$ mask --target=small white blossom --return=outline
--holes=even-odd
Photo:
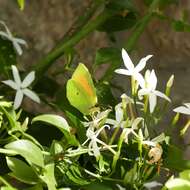
[[[98,144],[102,145],[107,149],[109,149],[113,154],[117,153],[111,148],[112,147],[108,145],[104,142],[99,139],[98,140],[98,136],[105,127],[110,127],[108,126],[104,126],[99,129],[95,131],[94,130],[95,128],[94,127],[90,127],[88,128],[86,133],[87,139],[82,145],[84,146],[88,141],[90,141],[88,147],[89,152],[88,150],[89,155],[93,155],[94,156],[98,159],[100,156],[100,151],[101,147],[98,147]]]
[[[115,119],[109,119],[111,118],[106,119],[106,123],[112,125],[113,125],[114,128],[118,126],[119,125],[121,125],[122,128],[125,122],[124,120],[123,122],[124,117],[123,119],[123,112],[122,103],[120,103],[116,105],[115,108]]]
[[[15,90],[16,90],[16,94],[14,102],[14,108],[16,109],[20,107],[24,95],[28,96],[29,98],[38,103],[40,103],[40,100],[38,96],[32,91],[28,88],[34,80],[35,78],[35,72],[33,71],[28,74],[24,79],[21,83],[21,81],[19,73],[16,66],[12,65],[12,72],[14,80],[15,81],[11,80],[1,81],[5,84],[9,86]]]
[[[143,186],[149,190],[155,189],[155,187],[163,186],[164,185],[156,181],[151,181],[153,182],[148,182],[143,185]]]
[[[149,55],[145,57],[140,60],[136,67],[135,67],[130,58],[125,49],[122,49],[122,56],[126,69],[116,69],[115,71],[116,73],[125,75],[132,76],[139,84],[142,83],[143,79],[143,77],[139,72],[143,70],[146,65],[146,63],[152,56],[153,55]]]
[[[130,128],[124,128],[123,131],[125,144],[126,142],[128,145],[128,138],[131,133],[136,137],[138,138],[139,137],[138,134],[134,131],[138,129],[138,125],[141,124],[139,123],[143,121],[143,118],[139,117],[136,118],[132,121],[131,126]]]
[[[5,28],[6,32],[0,31],[0,35],[1,37],[6,39],[12,42],[13,46],[18,54],[18,55],[22,55],[23,52],[21,46],[22,45],[28,46],[27,45],[26,41],[20,38],[18,38],[14,37],[4,22],[0,21],[0,25],[1,23]]]
[[[174,109],[173,111],[178,113],[187,114],[185,115],[190,115],[190,103],[184,103],[184,106],[180,106]]]
[[[148,96],[149,102],[149,106],[151,114],[154,110],[157,103],[157,96],[158,96],[165,99],[166,100],[170,102],[171,101],[166,95],[161,92],[157,90],[156,91],[157,83],[157,78],[155,74],[155,72],[153,69],[150,73],[150,70],[147,70],[145,74],[145,78],[144,82],[140,83],[141,88],[138,93],[140,100],[142,97],[143,96]]]

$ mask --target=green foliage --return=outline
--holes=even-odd
[[[0,154],[2,162],[0,181],[0,189],[9,190],[16,190],[20,189],[29,190],[69,190],[82,189],[86,190],[147,189],[149,181],[153,185],[159,185],[154,181],[158,179],[163,170],[173,173],[179,173],[179,177],[171,177],[162,189],[183,190],[190,188],[190,161],[183,158],[183,151],[172,144],[172,138],[165,135],[168,131],[164,131],[159,134],[157,128],[167,108],[172,84],[166,87],[165,94],[156,89],[157,79],[154,71],[146,71],[145,76],[140,73],[145,66],[147,61],[151,56],[141,59],[137,65],[132,63],[129,57],[124,52],[122,61],[121,50],[114,35],[121,31],[130,33],[127,42],[120,42],[122,47],[126,48],[128,52],[132,51],[141,35],[151,20],[156,17],[169,22],[175,31],[182,32],[190,32],[187,10],[183,12],[182,17],[177,20],[164,14],[164,9],[179,1],[176,0],[145,0],[145,9],[143,13],[136,9],[134,1],[130,0],[98,0],[90,2],[89,6],[76,21],[62,39],[58,43],[55,48],[33,67],[36,73],[32,72],[27,76],[21,84],[16,69],[13,77],[16,85],[9,80],[3,81],[17,92],[14,102],[19,101],[20,89],[29,97],[35,97],[34,92],[26,89],[36,77],[34,88],[40,95],[41,101],[49,106],[51,113],[58,112],[60,115],[47,113],[35,116],[24,109],[16,111],[11,103],[2,98],[0,100]],[[97,49],[94,61],[90,67],[93,75],[105,64],[107,69],[99,81],[92,75],[84,64],[79,63],[75,70],[73,71],[79,56],[75,46],[89,34],[95,31],[107,33],[111,40],[111,45]],[[10,35],[6,37],[6,32],[0,34],[0,76],[8,78],[11,65],[16,65],[16,51],[20,56],[18,49],[19,44],[24,45],[25,41]],[[112,92],[114,88],[121,90],[112,80],[115,72],[126,75],[131,77],[131,88],[128,88],[127,94],[122,94],[119,103]],[[62,68],[54,67],[53,72],[47,76],[43,76],[49,68],[61,55],[65,55]],[[7,90],[2,86],[2,94],[11,98],[11,91]],[[189,103],[182,107],[182,113],[189,114]],[[23,11],[25,4],[25,0],[18,0],[19,7]],[[60,84],[56,79],[58,75],[66,78]],[[70,72],[74,73],[69,80],[65,80]],[[119,69],[123,60],[125,68]],[[47,144],[42,140],[49,136]],[[47,129],[58,130],[55,134]],[[184,128],[189,128],[189,120]],[[161,102],[157,97],[168,101]],[[15,46],[16,39],[19,43]],[[35,136],[31,131],[36,131]],[[41,130],[45,126],[45,130]]]

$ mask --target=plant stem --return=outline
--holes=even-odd
[[[62,55],[64,54],[67,49],[71,48],[76,45],[79,41],[85,37],[103,23],[115,13],[110,11],[104,11],[98,15],[94,20],[88,23],[83,27],[79,27],[79,31],[78,29],[69,37],[67,37],[61,42],[50,52],[37,64],[34,66],[33,70],[37,71],[36,72],[36,80],[39,80],[42,76],[54,62],[57,59]]]
[[[132,34],[128,40],[126,45],[125,48],[126,48],[128,52],[132,51],[132,50],[136,44],[136,43],[141,35],[152,18],[153,16],[153,11],[157,8],[159,4],[159,0],[154,0],[150,6],[147,14],[140,20],[137,23],[132,33]]]

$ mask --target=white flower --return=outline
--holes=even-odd
[[[6,32],[0,31],[0,36],[6,39],[11,41],[13,45],[13,46],[18,54],[18,55],[22,55],[23,51],[22,50],[21,45],[23,45],[27,46],[27,44],[25,40],[18,38],[14,37],[4,22],[0,21],[0,25],[1,23],[5,28]]]
[[[128,139],[130,133],[131,135],[131,132],[134,136],[138,138],[139,137],[135,131],[133,131],[138,129],[138,124],[139,126],[140,122],[142,122],[144,119],[140,117],[135,118],[132,122],[131,125],[131,127],[129,128],[124,128],[123,131],[125,144],[126,142],[128,145]]]
[[[113,127],[118,127],[116,126],[121,125],[122,128],[125,122],[122,120],[124,119],[123,116],[123,112],[122,103],[120,103],[116,105],[115,108],[115,120],[113,119],[109,119],[111,118],[106,119],[106,123],[109,124],[113,125]]]
[[[161,92],[157,90],[156,91],[157,82],[157,78],[155,74],[155,72],[153,69],[150,73],[150,70],[147,70],[145,74],[145,79],[143,83],[140,83],[141,88],[138,93],[140,100],[142,97],[143,96],[147,95],[149,100],[149,106],[151,114],[153,112],[155,107],[157,103],[157,96],[158,96],[165,99],[170,102],[171,101],[166,95]]]
[[[151,181],[153,182],[148,182],[143,185],[143,186],[149,190],[155,189],[155,187],[162,186],[164,185],[156,181]]]
[[[127,69],[116,69],[115,71],[116,73],[130,76],[134,77],[134,78],[139,84],[142,83],[143,79],[143,77],[139,72],[143,70],[146,65],[146,63],[152,56],[153,55],[149,55],[141,59],[136,67],[135,67],[126,51],[124,50],[126,49],[122,49],[122,56],[124,63],[124,64]]]
[[[184,106],[180,106],[174,109],[173,111],[179,113],[190,115],[190,103],[184,103]]]
[[[12,72],[14,80],[15,81],[11,80],[1,81],[5,84],[9,86],[15,90],[16,90],[16,94],[14,102],[14,108],[16,109],[20,106],[24,95],[28,96],[29,98],[38,103],[40,103],[40,100],[38,96],[32,91],[28,88],[33,81],[34,81],[35,77],[35,72],[33,71],[28,74],[24,79],[21,83],[21,81],[19,73],[16,66],[12,65]]]
[[[89,152],[88,150],[89,155],[93,155],[98,159],[100,156],[100,149],[102,148],[98,147],[98,143],[102,145],[106,148],[109,149],[113,154],[117,153],[111,148],[112,147],[108,145],[104,142],[98,139],[98,136],[102,130],[106,127],[110,127],[105,125],[106,126],[104,126],[99,129],[95,131],[94,130],[95,128],[94,127],[90,127],[88,128],[86,133],[87,139],[82,145],[84,145],[89,141],[90,141],[88,147]]]

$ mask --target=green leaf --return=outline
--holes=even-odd
[[[189,190],[190,188],[190,181],[178,178],[174,178],[176,179],[172,179],[168,181],[165,185],[169,190]]]
[[[136,15],[132,12],[128,13],[127,12],[126,16],[120,15],[116,15],[108,19],[99,27],[98,28],[99,31],[101,31],[109,33],[120,31],[126,30],[129,29],[135,25],[137,21]]]
[[[18,140],[13,142],[12,142],[6,145],[5,147],[6,149],[15,151],[15,152],[23,157],[30,163],[35,164],[43,168],[44,166],[44,160],[42,152],[40,148],[30,141],[28,140]]]
[[[105,47],[107,48],[102,48],[97,51],[95,59],[95,63],[94,66],[100,65],[102,64],[109,63],[111,64],[113,60],[120,60],[121,58],[121,51],[119,49],[111,47]]]
[[[38,184],[34,186],[26,189],[24,190],[43,190],[43,186],[40,184]]]
[[[71,134],[69,125],[68,124],[66,120],[62,117],[57,115],[51,114],[43,114],[45,115],[41,115],[36,117],[32,120],[32,123],[38,121],[46,122],[47,123],[58,128],[65,136],[68,142],[74,145],[78,144],[77,143],[77,141],[74,135]]]
[[[188,160],[184,160],[183,155],[183,151],[177,147],[175,146],[168,146],[168,150],[164,152],[166,152],[166,153],[164,161],[164,166],[168,168],[177,170],[182,171],[180,170],[190,169],[190,161]]]
[[[11,173],[10,174],[10,175],[21,181],[25,183],[31,184],[35,184],[39,181],[38,177],[32,168],[24,162],[16,158],[12,157],[6,157],[7,162],[9,169],[13,172]]]
[[[9,76],[9,72],[11,69],[11,65],[16,64],[16,55],[15,51],[11,42],[7,40],[5,40],[0,37],[0,74],[1,74],[7,77]]]
[[[18,3],[21,10],[24,10],[25,2],[25,0],[17,0]]]
[[[88,70],[85,66],[84,64],[80,63],[73,74],[71,79],[67,81],[67,97],[71,105],[78,109],[80,112],[86,115],[89,115],[91,111],[91,107],[92,108],[96,105],[97,101],[96,91],[90,74]]]
[[[42,177],[41,175],[42,180],[47,184],[48,190],[56,190],[56,184],[57,186],[56,180],[54,174],[54,163],[52,163],[45,166],[45,171],[43,175]]]
[[[179,175],[180,177],[181,178],[187,180],[189,180],[190,182],[190,170],[184,170],[182,173],[181,171]]]
[[[44,115],[40,115],[36,117],[32,120],[32,123],[38,121],[40,121],[45,122],[54,126],[58,128],[63,134],[68,133],[70,132],[70,128],[66,120],[62,117],[57,115],[51,114],[42,114]]]

